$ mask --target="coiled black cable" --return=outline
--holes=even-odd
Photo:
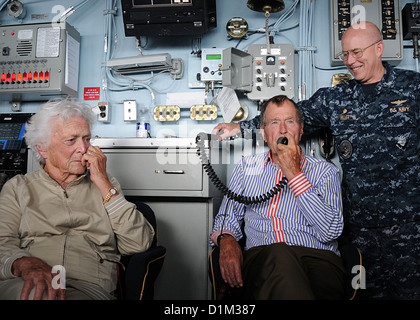
[[[219,178],[211,165],[209,160],[205,152],[204,147],[204,140],[211,140],[211,135],[204,133],[199,133],[196,138],[197,154],[202,161],[203,167],[213,184],[228,198],[237,202],[242,203],[248,205],[252,204],[256,204],[264,202],[270,199],[276,195],[287,183],[287,178],[285,177],[275,186],[270,190],[264,194],[250,197],[238,194],[230,190]]]

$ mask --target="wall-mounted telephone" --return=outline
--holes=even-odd
[[[250,197],[242,195],[237,194],[230,190],[220,179],[215,172],[210,163],[210,161],[205,152],[204,147],[204,143],[206,140],[213,141],[217,141],[218,137],[214,135],[207,134],[202,132],[197,135],[196,140],[197,149],[197,153],[203,164],[204,169],[212,182],[225,196],[234,201],[248,205],[252,204],[256,204],[264,202],[270,199],[278,193],[287,183],[287,178],[285,177],[275,186],[270,190],[264,194],[256,196]],[[288,141],[286,137],[280,137],[277,142],[278,144],[281,143],[287,145]]]

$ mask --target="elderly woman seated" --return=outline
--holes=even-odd
[[[39,161],[41,169],[24,175],[17,175],[5,184],[0,195],[0,299],[114,299],[114,294],[117,284],[117,275],[116,268],[121,254],[131,254],[146,250],[150,247],[154,234],[153,229],[135,205],[126,200],[116,179],[106,172],[106,157],[99,147],[90,145],[91,131],[95,116],[90,107],[69,99],[48,101],[29,121],[26,128],[25,140]]]

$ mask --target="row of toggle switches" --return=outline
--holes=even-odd
[[[21,84],[30,83],[45,83],[49,82],[50,78],[49,71],[47,71],[43,72],[43,71],[38,72],[34,71],[36,72],[10,73],[1,73],[0,76],[0,84],[18,84],[23,83]]]

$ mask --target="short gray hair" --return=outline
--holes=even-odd
[[[26,125],[26,131],[24,136],[26,143],[31,150],[41,166],[45,166],[45,160],[39,153],[37,149],[37,145],[43,148],[47,148],[50,144],[52,132],[51,121],[56,117],[64,123],[71,118],[77,116],[83,117],[88,122],[90,130],[94,126],[96,118],[95,114],[89,106],[75,99],[69,98],[63,98],[61,99],[54,99],[49,101],[42,105],[38,112],[29,119]]]
[[[282,105],[285,101],[288,101],[292,103],[296,110],[297,114],[298,121],[301,125],[303,122],[303,117],[301,112],[299,108],[295,102],[291,99],[284,95],[277,95],[264,102],[262,106],[261,105],[260,116],[260,128],[264,128],[265,124],[265,112],[267,108],[268,104],[272,103],[278,106]]]

